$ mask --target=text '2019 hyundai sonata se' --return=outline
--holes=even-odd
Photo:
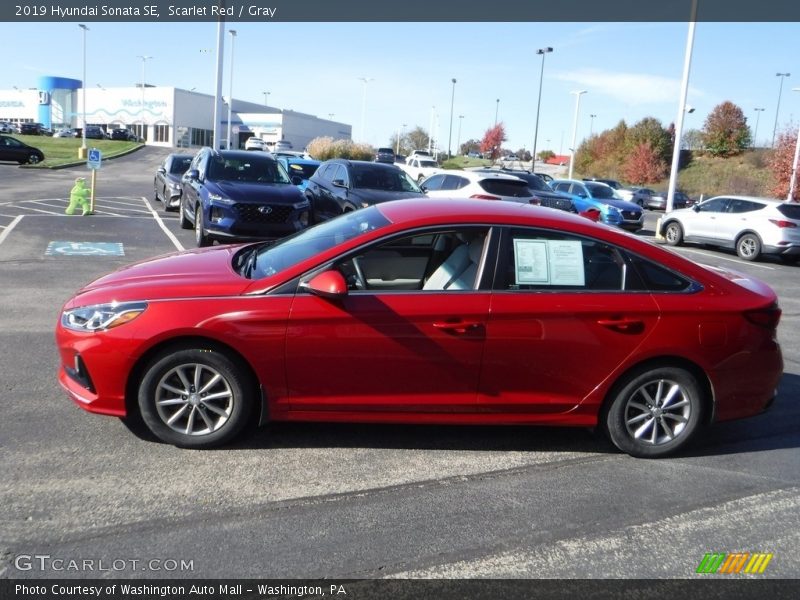
[[[634,456],[661,457],[680,449],[710,423],[758,414],[771,404],[784,365],[775,333],[781,313],[772,288],[749,276],[700,266],[651,243],[568,213],[517,203],[427,199],[389,202],[348,213],[278,242],[199,249],[154,258],[116,271],[87,285],[65,304],[55,333],[60,356],[59,381],[74,401],[87,411],[142,420],[164,442],[195,448],[219,446],[236,438],[248,423],[272,421],[332,421],[459,424],[525,424],[600,427],[620,449]]]

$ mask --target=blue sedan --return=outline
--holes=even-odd
[[[616,195],[614,189],[605,184],[597,182],[562,179],[550,181],[550,186],[557,191],[569,194],[577,211],[581,213],[590,210],[600,211],[600,221],[631,231],[637,231],[642,228],[644,219],[642,208],[635,204],[621,199]]]
[[[277,160],[284,168],[293,182],[297,181],[294,177],[299,177],[301,181],[296,184],[300,191],[304,192],[308,184],[310,177],[314,174],[321,163],[321,161],[311,159],[297,158],[281,156]]]

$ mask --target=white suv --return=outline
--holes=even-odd
[[[245,150],[267,150],[266,142],[262,139],[256,136],[252,136],[246,140],[245,145]]]
[[[443,170],[422,181],[421,188],[429,197],[462,198],[469,198],[483,200],[504,200],[528,204],[535,202],[533,194],[529,188],[527,182],[515,176],[501,173],[490,173],[473,171],[451,170]]]
[[[718,196],[692,207],[672,211],[666,214],[662,220],[661,231],[669,245],[678,245],[684,242],[695,242],[735,249],[740,258],[750,261],[756,260],[763,254],[778,255],[784,262],[793,263],[800,259],[800,204],[767,198],[740,196]]]

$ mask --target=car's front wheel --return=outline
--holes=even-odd
[[[198,203],[195,209],[195,221],[194,226],[196,243],[198,247],[204,247],[212,245],[212,241],[206,233],[204,228],[202,208]]]
[[[669,223],[666,227],[665,232],[665,237],[667,244],[673,246],[677,246],[681,244],[683,240],[683,230],[680,224],[674,221]]]
[[[142,418],[148,429],[161,441],[186,448],[208,448],[220,446],[234,439],[242,430],[250,418],[255,402],[254,387],[245,370],[232,358],[211,346],[200,346],[192,348],[170,349],[156,356],[145,369],[138,392],[138,403]]]
[[[761,240],[756,234],[748,233],[741,236],[737,241],[736,246],[736,250],[739,257],[748,261],[754,261],[758,259],[761,253]]]
[[[39,155],[35,153],[31,153],[28,157],[27,162],[29,164],[37,164],[39,163],[41,159]]]
[[[621,450],[635,457],[650,458],[663,457],[676,451],[690,441],[698,430],[702,419],[703,403],[701,388],[695,377],[687,370],[676,367],[662,366],[635,372],[623,380],[611,397],[605,420],[606,429],[613,443]]]

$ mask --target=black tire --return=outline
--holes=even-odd
[[[605,414],[605,428],[613,444],[622,451],[634,457],[647,458],[659,458],[674,453],[692,440],[699,429],[703,419],[704,403],[700,385],[690,371],[677,367],[664,366],[643,369],[630,374],[617,385],[609,398],[608,410]]]
[[[39,163],[41,159],[39,155],[35,153],[31,153],[28,157],[27,162],[29,164],[34,164],[34,165]]]
[[[192,222],[187,218],[184,209],[183,201],[179,206],[180,220],[180,225],[181,229],[189,230],[193,228]]]
[[[800,255],[779,255],[780,261],[788,265],[792,265],[797,264],[800,260]]]
[[[762,245],[759,236],[753,233],[746,233],[739,238],[736,243],[736,247],[737,255],[744,260],[751,261],[755,261],[760,257]]]
[[[681,224],[675,221],[671,221],[665,226],[664,236],[667,244],[671,246],[678,246],[682,244],[683,240],[683,230]]]
[[[218,447],[234,439],[250,420],[255,404],[255,387],[245,369],[227,355],[213,348],[199,345],[193,348],[169,349],[156,356],[147,366],[138,389],[138,403],[141,416],[148,430],[161,441],[182,447],[199,449]],[[186,391],[180,395],[175,390]],[[204,400],[208,396],[216,397]]]
[[[198,204],[195,208],[195,221],[194,226],[196,243],[198,247],[205,247],[210,246],[213,242],[205,232],[203,221],[202,207]]]

